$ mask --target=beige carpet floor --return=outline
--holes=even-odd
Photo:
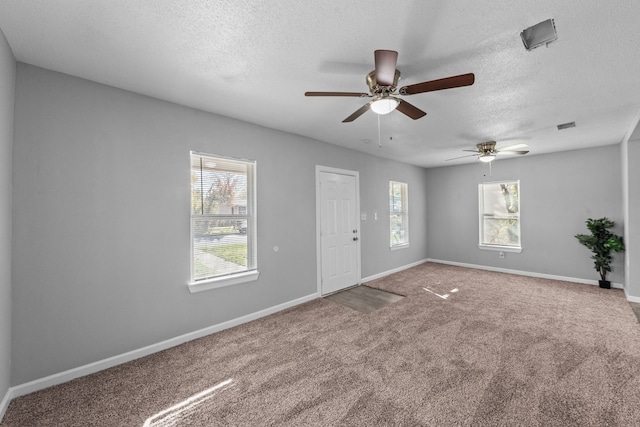
[[[630,302],[631,307],[633,311],[638,319],[639,323],[640,321],[640,303]]]
[[[321,299],[206,337],[12,401],[0,426],[458,426],[638,426],[640,421],[640,327],[621,290],[604,290],[594,286],[547,280],[428,263],[366,284],[407,297],[368,314]]]

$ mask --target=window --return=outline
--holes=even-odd
[[[389,186],[390,220],[390,247],[395,248],[404,246],[408,246],[409,242],[408,221],[408,187],[407,183],[398,182],[394,181],[390,181]]]
[[[483,249],[490,249],[517,252],[521,252],[520,219],[520,186],[519,181],[507,181],[503,182],[479,183],[479,247]]]
[[[257,279],[256,241],[255,180],[256,162],[217,157],[191,152],[191,280],[189,287],[192,292],[214,288]]]

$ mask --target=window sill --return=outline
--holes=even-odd
[[[395,245],[390,247],[390,250],[396,250],[408,248],[411,245],[408,243],[403,243],[405,244],[401,244]]]
[[[191,293],[195,293],[243,283],[254,281],[258,279],[260,273],[256,270],[253,270],[228,276],[220,277],[194,282],[188,282],[188,288]]]
[[[517,253],[521,253],[522,251],[522,247],[507,246],[493,245],[487,245],[479,244],[478,247],[482,250],[488,250],[506,252]]]

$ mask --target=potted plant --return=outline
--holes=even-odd
[[[592,258],[594,261],[595,270],[600,274],[599,286],[602,288],[610,289],[611,283],[606,279],[607,273],[611,271],[612,253],[625,251],[623,237],[614,234],[609,230],[615,226],[615,222],[605,217],[597,219],[588,218],[586,222],[587,228],[591,231],[591,235],[581,234],[575,235],[579,242],[593,252]]]

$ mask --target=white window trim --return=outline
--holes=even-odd
[[[194,293],[215,289],[233,285],[255,281],[259,278],[259,270],[251,270],[239,273],[235,273],[228,276],[224,276],[188,283],[189,292]]]
[[[478,199],[479,204],[478,211],[478,219],[479,223],[478,236],[478,248],[482,250],[486,250],[515,253],[520,253],[523,251],[522,244],[522,236],[520,235],[520,246],[500,245],[494,245],[482,243],[483,233],[483,218],[482,213],[484,209],[483,202],[483,198],[480,189],[483,185],[490,184],[496,184],[518,182],[518,217],[519,223],[521,226],[520,205],[520,193],[521,185],[520,180],[500,180],[502,181],[484,182],[479,184]]]
[[[506,252],[517,253],[521,253],[523,249],[522,248],[522,244],[520,247],[514,246],[489,245],[487,244],[479,244],[478,247],[483,250],[488,250]]]
[[[410,244],[408,241],[407,243],[403,243],[394,245],[390,247],[390,248],[391,251],[409,248]]]
[[[193,272],[193,237],[192,230],[193,222],[190,218],[190,231],[189,235],[190,241],[190,280],[186,283],[190,293],[196,293],[254,281],[258,280],[260,273],[257,268],[257,253],[256,256],[256,268],[226,275],[194,281],[192,276]],[[220,158],[235,161],[249,162],[253,163],[253,169],[250,177],[248,175],[248,180],[253,191],[253,217],[254,229],[257,234],[257,184],[256,180],[257,170],[257,164],[252,160],[236,158],[195,151],[191,151],[189,157],[190,164],[192,155],[197,155]],[[191,174],[191,163],[189,170]],[[255,243],[257,246],[257,238]]]

